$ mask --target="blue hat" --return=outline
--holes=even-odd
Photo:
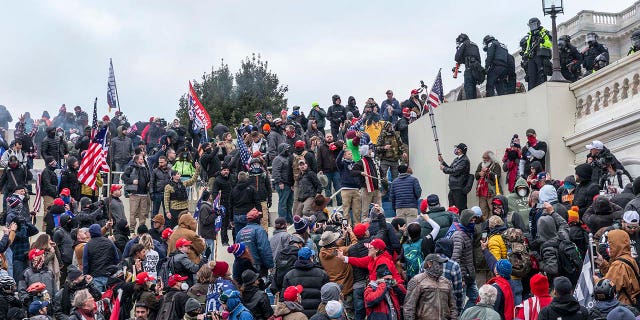
[[[29,314],[34,315],[38,315],[40,310],[43,308],[47,307],[49,304],[49,302],[45,301],[33,301],[29,306],[28,310]]]
[[[307,247],[302,247],[298,252],[298,258],[302,260],[310,260],[313,255],[315,255],[314,251],[310,249]]]
[[[434,207],[440,205],[440,201],[438,196],[434,194],[431,194],[427,196],[427,203],[429,207]]]
[[[480,207],[478,206],[474,206],[470,209],[474,212],[474,216],[476,217],[480,217],[482,216],[482,212]]]
[[[512,269],[512,264],[506,259],[502,259],[498,260],[495,266],[497,273],[501,276],[508,279],[511,277]]]
[[[101,226],[98,224],[93,224],[89,227],[89,231],[91,238],[101,237],[102,235]]]

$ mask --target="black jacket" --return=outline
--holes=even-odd
[[[364,257],[368,255],[368,249],[364,244],[370,242],[369,238],[358,239],[358,242],[349,247],[347,251],[347,256],[352,257]],[[359,268],[352,265],[353,271],[353,283],[364,282],[365,286],[369,280],[369,272],[367,268]]]
[[[308,198],[313,197],[317,194],[322,193],[322,187],[315,172],[311,170],[307,170],[301,177],[298,182],[298,189],[299,187],[298,195],[298,199],[296,200],[303,201]]]
[[[294,268],[294,265],[297,260],[297,257],[299,249],[296,245],[289,245],[281,250],[275,258],[275,271],[274,282],[271,288],[275,288],[274,292],[280,292],[286,288],[282,287],[284,278],[288,272]]]
[[[337,171],[336,162],[336,158],[339,152],[343,148],[337,148],[336,150],[330,151],[328,143],[324,143],[319,145],[317,151],[317,166],[319,171],[323,171],[325,174],[335,172]]]
[[[203,153],[200,159],[201,166],[207,180],[214,177],[218,174],[221,169],[221,162],[218,156],[219,147],[214,147],[211,151]],[[227,152],[225,148],[222,148],[223,152]]]
[[[66,143],[63,143],[59,137],[55,136],[52,139],[48,136],[42,141],[40,150],[41,152],[42,158],[49,156],[53,157],[59,164],[60,162],[66,152]]]
[[[168,184],[171,179],[170,169],[163,170],[158,167],[154,169],[151,175],[150,180],[151,184],[150,185],[150,191],[157,193],[163,193],[166,185]]]
[[[41,172],[41,196],[49,196],[54,198],[58,197],[58,179],[56,173],[48,166]]]
[[[271,308],[270,302],[268,297],[265,291],[261,290],[252,284],[251,286],[245,286],[244,290],[241,297],[242,304],[250,311],[255,319],[267,319],[274,314],[273,308]]]
[[[72,264],[73,255],[74,255],[73,245],[73,241],[69,232],[61,227],[57,227],[54,233],[53,240],[58,248],[59,248],[62,259],[63,264],[68,266]]]
[[[507,67],[508,61],[507,57],[509,54],[506,48],[497,40],[492,40],[487,46],[487,56],[485,62],[485,69],[489,69],[490,67],[494,67],[498,66]]]
[[[307,317],[311,317],[316,313],[318,305],[321,303],[321,287],[325,284],[329,282],[329,278],[326,272],[319,266],[309,260],[297,260],[294,266],[294,269],[288,272],[284,278],[282,287],[286,288],[290,286],[302,285],[304,289],[301,295],[302,299],[302,305],[304,309],[304,313]]]
[[[256,188],[258,195],[259,201],[266,201],[270,202],[272,198],[271,180],[268,171],[264,171],[260,173],[254,172],[249,171],[249,182],[250,180],[252,185]]]
[[[578,206],[580,216],[582,216],[591,205],[593,202],[593,197],[598,194],[599,194],[599,190],[598,186],[595,182],[586,180],[588,181],[581,181],[576,188],[574,192],[574,196],[573,205]]]
[[[256,189],[252,185],[252,181],[251,180],[241,183],[239,182],[234,188],[231,194],[230,208],[229,213],[230,215],[239,214],[244,214],[248,213],[251,209],[256,208],[261,208],[260,200],[257,193]]]
[[[215,179],[211,191],[211,193],[214,198],[217,197],[218,193],[221,195],[220,200],[221,205],[225,206],[225,208],[230,209],[231,198],[231,194],[233,187],[232,180],[231,182],[230,176],[225,177],[219,174]]]
[[[93,237],[86,245],[84,249],[83,262],[84,266],[83,271],[84,274],[88,274],[94,277],[103,276],[108,276],[106,271],[108,266],[117,265],[119,258],[118,250],[112,241],[104,237],[100,236],[101,237]]]
[[[82,282],[78,285],[74,285],[67,281],[63,286],[54,296],[52,302],[52,306],[53,314],[56,320],[68,320],[72,310],[72,301],[73,297],[77,291],[84,289],[88,289],[89,293],[97,300],[101,299],[102,294],[94,285],[93,283]]]
[[[81,197],[80,196],[81,188],[82,184],[78,180],[78,170],[72,169],[70,168],[63,171],[61,175],[60,190],[67,187],[70,191],[70,196],[77,201],[79,201]]]
[[[449,188],[452,190],[461,190],[465,187],[470,171],[470,162],[466,154],[461,155],[463,156],[458,157],[449,165],[442,161],[442,165],[444,165],[443,172],[449,175]]]
[[[560,296],[553,298],[551,304],[539,311],[538,320],[555,320],[561,318],[564,320],[585,320],[589,319],[589,314],[587,309],[579,304],[571,295]]]
[[[215,223],[216,215],[213,210],[211,202],[202,202],[200,209],[198,220],[198,231],[199,235],[205,239],[215,239]]]
[[[33,176],[30,170],[28,170],[24,167],[19,165],[16,169],[9,168],[5,168],[4,172],[0,178],[0,185],[3,186],[3,192],[12,192],[17,185],[26,185],[29,180],[33,179]],[[56,182],[57,184],[57,177]]]
[[[330,121],[331,128],[332,127],[339,127],[341,123],[345,121],[346,119],[346,110],[344,106],[334,104],[328,108],[326,119]]]
[[[183,319],[185,312],[185,307],[186,303],[190,296],[184,291],[172,288],[168,288],[167,292],[164,295],[161,302],[159,310],[162,310],[165,303],[173,303],[173,309],[175,313],[176,317],[175,319]]]
[[[143,165],[141,166],[135,163],[127,168],[122,176],[122,179],[127,186],[127,190],[132,192],[134,194],[138,194],[143,195],[149,193],[150,177],[149,169]],[[138,184],[136,185],[133,184],[134,180],[138,180]],[[129,188],[135,188],[135,192],[134,190]]]
[[[455,57],[455,61],[460,64],[465,64],[466,67],[468,67],[466,64],[468,63],[470,58],[474,60],[479,63],[481,60],[478,46],[474,43],[469,40],[466,40],[459,46],[456,52]]]

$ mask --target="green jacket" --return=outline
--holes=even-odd
[[[463,312],[459,319],[460,320],[471,320],[475,319],[492,320],[500,320],[501,316],[494,310],[492,305],[484,304],[481,303],[469,308]]]
[[[530,228],[529,223],[529,216],[530,208],[528,204],[528,199],[530,191],[527,183],[525,179],[521,177],[519,177],[515,184],[514,188],[514,192],[509,194],[506,196],[510,210],[519,216],[520,220],[524,223],[525,230],[521,230],[525,233],[529,233]],[[526,188],[527,193],[524,197],[520,197],[517,193],[518,188]]]

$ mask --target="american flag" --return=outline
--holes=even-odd
[[[222,220],[226,213],[225,214],[226,210],[225,207],[220,204],[221,192],[219,192],[213,202],[213,209],[217,214],[217,216],[215,220],[215,231],[216,233],[220,231],[222,226]]]
[[[109,108],[109,112],[110,112],[112,108],[116,108],[117,106],[118,110],[120,110],[119,103],[117,95],[117,92],[115,76],[112,60],[110,58],[110,63],[108,80],[107,101]]]
[[[237,142],[241,161],[247,169],[249,168],[249,164],[251,157],[246,145],[243,140],[240,131],[236,129],[237,137]]]
[[[435,108],[437,108],[444,100],[443,88],[441,74],[441,70],[439,70],[438,74],[435,80],[430,92],[428,96],[427,103],[430,107]]]
[[[96,177],[101,170],[107,172],[110,170],[106,160],[108,149],[107,138],[108,132],[108,128],[106,127],[99,128],[97,120],[97,97],[94,103],[92,128],[93,128],[91,141],[88,148],[83,155],[78,174],[78,180],[89,187],[93,190],[96,190]]]
[[[41,172],[40,170],[37,174],[36,183],[36,192],[33,209],[34,212],[39,212],[40,209],[42,205],[41,190],[41,186],[40,182],[41,178]],[[46,214],[46,210],[42,212]]]

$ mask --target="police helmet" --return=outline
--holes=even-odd
[[[469,38],[466,34],[462,33],[456,38],[456,43],[459,44],[464,42],[465,41],[469,39]]]
[[[597,34],[593,32],[588,32],[586,36],[586,40],[587,44],[591,44],[597,42],[598,36]]]
[[[528,25],[531,31],[537,30],[540,26],[541,24],[540,20],[536,17],[534,17],[530,19],[529,18]]]
[[[594,286],[594,296],[596,300],[601,301],[612,300],[615,296],[615,284],[608,279],[602,279]]]
[[[336,94],[335,93],[332,97],[332,102],[335,104],[338,99],[340,99],[340,96]]]
[[[595,62],[607,62],[607,60],[606,56],[602,53],[597,56],[596,55]]]
[[[571,38],[569,35],[564,35],[559,37],[558,42],[559,47],[564,47],[570,44]]]
[[[631,37],[632,43],[635,47],[640,47],[640,30],[638,30],[633,33]]]
[[[486,45],[496,39],[491,35],[486,35],[483,39],[483,44],[485,44]]]
[[[80,204],[80,209],[84,209],[90,206],[92,203],[91,199],[87,197],[82,197],[79,202]]]

